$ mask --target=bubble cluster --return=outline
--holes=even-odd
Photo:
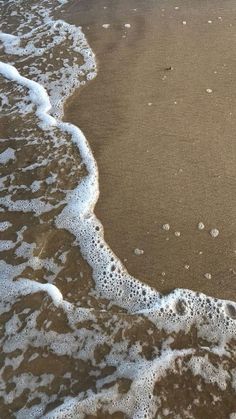
[[[121,412],[132,418],[154,418],[165,414],[160,396],[163,387],[156,389],[157,385],[170,374],[180,377],[187,370],[193,379],[201,377],[202,382],[217,386],[223,393],[229,385],[235,387],[235,375],[228,372],[232,356],[232,341],[236,332],[236,306],[234,302],[218,300],[190,290],[177,289],[166,295],[132,277],[104,240],[103,226],[93,213],[99,194],[98,169],[87,140],[79,128],[62,121],[63,105],[70,94],[78,87],[96,75],[95,57],[80,28],[52,18],[52,10],[58,6],[57,2],[32,3],[28,10],[21,1],[8,1],[3,6],[5,13],[16,18],[17,24],[11,35],[2,33],[0,37],[4,47],[4,62],[0,63],[0,72],[5,81],[4,90],[0,97],[4,116],[17,123],[17,130],[22,134],[14,138],[15,149],[10,138],[0,157],[0,162],[6,171],[2,180],[3,190],[0,200],[4,214],[8,211],[10,218],[1,220],[0,229],[5,238],[0,243],[5,256],[11,254],[17,262],[13,265],[4,260],[0,262],[1,276],[1,315],[3,315],[4,333],[2,344],[4,358],[1,373],[8,378],[0,392],[6,406],[14,404],[14,398],[22,398],[23,404],[17,411],[17,417],[82,418],[86,415],[95,415],[102,410],[103,415]],[[52,257],[37,254],[37,244],[30,235],[27,227],[20,224],[12,237],[11,213],[26,214],[39,230],[54,211],[52,222],[56,228],[70,233],[76,245],[92,270],[95,289],[91,290],[89,297],[107,299],[100,310],[82,308],[69,302],[54,280],[64,268],[68,250],[56,254]],[[52,371],[33,373],[25,371],[35,362],[35,372],[42,364]],[[69,145],[76,148],[79,159],[68,153]],[[54,365],[67,368],[63,375],[58,375]],[[42,275],[39,279],[31,278],[32,271]],[[4,20],[1,25],[5,31],[11,29]],[[180,346],[175,336],[186,338]],[[216,238],[220,232],[213,228],[211,235]],[[225,366],[220,364],[222,354],[226,355]],[[209,354],[219,357],[216,362],[211,361]],[[170,231],[170,225],[166,223],[161,229]],[[135,249],[135,255],[143,255],[143,250]],[[75,179],[68,188],[68,177]],[[198,223],[198,230],[204,229],[203,223]],[[47,238],[46,228],[40,233]],[[141,326],[144,331],[140,339]]]

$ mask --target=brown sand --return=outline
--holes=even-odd
[[[92,145],[100,170],[101,197],[97,207],[97,214],[104,223],[107,240],[122,259],[128,258],[126,264],[130,272],[165,291],[178,286],[186,286],[218,295],[234,298],[233,254],[234,201],[233,178],[234,170],[234,99],[231,94],[234,88],[232,56],[225,57],[232,42],[233,31],[224,10],[221,14],[228,23],[212,25],[205,22],[207,14],[203,7],[196,15],[190,6],[175,11],[173,4],[161,14],[162,5],[152,2],[106,2],[85,0],[73,5],[68,14],[91,28],[85,31],[99,59],[99,74],[96,80],[73,98],[68,105],[66,117],[81,126]],[[50,338],[46,339],[49,330],[65,336],[71,330],[63,310],[52,305],[50,299],[40,292],[20,299],[13,305],[11,310],[1,316],[0,322],[4,325],[17,313],[21,318],[20,334],[26,327],[24,356],[18,368],[13,368],[9,359],[19,356],[20,349],[10,353],[2,353],[2,362],[6,366],[2,375],[8,394],[15,388],[16,395],[11,403],[2,398],[0,404],[2,415],[7,418],[20,409],[39,403],[37,398],[30,398],[40,387],[33,392],[28,389],[19,395],[13,379],[23,373],[39,376],[46,373],[54,374],[54,378],[49,386],[41,389],[48,395],[57,395],[56,400],[46,405],[46,412],[58,405],[68,396],[77,397],[79,393],[89,389],[95,391],[100,378],[112,376],[114,366],[106,366],[107,356],[115,342],[119,344],[128,339],[129,347],[137,342],[142,348],[142,357],[152,361],[163,348],[167,337],[144,317],[127,314],[113,307],[108,310],[96,310],[96,321],[77,322],[76,329],[81,340],[78,349],[88,346],[91,331],[96,335],[101,332],[106,338],[105,344],[98,344],[94,352],[95,362],[78,358],[78,351],[60,356],[52,350]],[[89,293],[92,285],[90,268],[82,258],[71,234],[55,227],[53,222],[56,209],[40,218],[28,214],[8,213],[7,218],[12,224],[12,228],[3,233],[12,240],[22,226],[28,225],[23,237],[29,243],[36,243],[34,255],[40,257],[54,257],[58,263],[60,253],[67,253],[66,263],[54,281],[68,301],[87,307],[104,308],[103,303]],[[197,375],[169,373],[156,383],[154,393],[164,401],[159,415],[166,416],[166,408],[171,408],[171,416],[183,415],[186,410],[197,418],[226,418],[235,408],[235,398],[231,387],[224,392],[212,384],[207,384]],[[22,134],[16,162],[4,167],[4,171],[16,172],[18,184],[30,184],[35,179],[44,179],[52,172],[56,171],[58,186],[65,181],[67,189],[74,188],[73,167],[80,163],[77,151],[71,146],[53,153],[53,144],[42,136],[39,146],[27,144]],[[171,349],[195,348],[195,356],[202,356],[210,343],[203,341],[194,328],[187,335],[181,332],[173,338]],[[43,171],[31,171],[26,180],[16,171],[30,164],[38,156],[49,155],[55,156]],[[36,196],[60,202],[61,197],[43,183]],[[7,138],[17,129],[18,135],[28,126],[13,125],[6,119],[3,126]],[[22,276],[41,281],[48,279],[48,272],[28,270]],[[130,381],[122,377],[117,380],[120,394],[125,393],[130,385]],[[34,311],[38,312],[36,329],[28,329],[28,317]],[[95,418],[124,418],[124,414],[99,412]],[[222,361],[225,371],[234,371],[234,358]],[[220,235],[216,240],[209,237],[209,229],[215,226],[220,229]],[[12,262],[21,263],[10,250],[5,256]],[[206,225],[206,231],[199,232],[196,226],[201,219]],[[221,365],[221,358],[210,354],[213,365]],[[44,337],[41,346],[33,343],[38,333]],[[70,155],[67,166],[61,165],[61,159],[66,153]],[[143,255],[135,256],[133,250],[137,247],[145,250]],[[166,232],[160,228],[166,222],[171,223],[171,230]],[[202,276],[206,272],[212,272],[212,280],[207,280]],[[112,23],[111,29],[102,29],[102,23]],[[197,48],[198,28],[203,28]],[[18,192],[30,200],[30,192]],[[114,384],[109,379],[103,390]],[[213,89],[212,95],[205,93],[208,87]],[[124,29],[124,23],[131,23],[131,28]],[[17,146],[9,138],[7,145]],[[180,238],[173,234],[177,231],[181,232]],[[187,26],[192,15],[192,26]],[[187,25],[182,25],[181,20],[187,20]],[[171,65],[174,70],[164,70]],[[231,4],[225,1],[224,8]]]
[[[68,21],[82,26],[97,57],[99,70],[97,78],[72,98],[67,105],[66,119],[80,126],[90,143],[99,166],[100,180],[100,198],[95,211],[104,226],[106,239],[114,251],[124,262],[130,273],[165,292],[176,287],[185,287],[226,298],[235,299],[235,265],[236,247],[235,224],[235,186],[236,162],[235,143],[236,121],[236,88],[234,51],[236,30],[233,16],[236,11],[236,2],[222,0],[205,2],[175,1],[89,1],[81,0],[70,4],[62,16]],[[220,235],[214,239],[209,234],[210,228],[219,228]],[[134,248],[144,249],[144,254],[138,257],[134,254]],[[169,223],[172,228],[168,232],[161,230],[164,223]],[[197,226],[201,220],[205,225],[205,231],[198,231]],[[211,273],[211,279],[205,279],[205,273]],[[101,25],[109,23],[110,27],[106,29]],[[175,236],[176,230],[181,233],[180,237]],[[130,28],[125,27],[126,22],[130,24]],[[212,93],[207,93],[207,89],[212,89]]]

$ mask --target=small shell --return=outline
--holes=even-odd
[[[214,238],[218,237],[219,233],[219,230],[215,228],[213,229],[211,229],[210,234],[213,238]]]
[[[203,222],[199,222],[198,225],[198,230],[204,230],[205,226]]]
[[[135,250],[134,248],[134,254],[138,256],[144,254],[144,250],[136,248]]]

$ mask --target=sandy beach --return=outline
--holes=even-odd
[[[7,0],[0,5],[3,18],[0,27],[0,107],[1,113],[0,166],[1,172],[0,211],[0,343],[1,351],[0,374],[0,418],[9,419],[41,418],[160,419],[236,419],[236,281],[235,183],[236,167],[236,85],[234,52],[236,3],[228,0],[205,1],[191,0],[40,0]]]
[[[97,78],[67,101],[66,119],[80,126],[90,143],[99,167],[100,196],[95,212],[104,225],[106,240],[132,274],[162,291],[167,292],[176,287],[190,288],[223,298],[235,298],[236,243],[235,230],[235,164],[236,98],[232,93],[236,86],[234,63],[234,49],[235,27],[232,16],[236,5],[231,1],[213,1],[200,3],[191,1],[177,2],[156,1],[122,2],[97,1],[89,3],[83,1],[71,3],[66,9],[65,18],[72,23],[80,23],[96,54],[99,70]],[[219,230],[219,236],[213,239],[209,231],[215,228]],[[145,251],[140,257],[133,253],[136,248]],[[204,230],[198,231],[198,222],[204,223]],[[169,231],[162,230],[165,223],[170,225]]]

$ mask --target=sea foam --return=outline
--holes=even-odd
[[[91,267],[97,294],[123,309],[130,315],[148,321],[159,331],[169,334],[182,332],[186,334],[196,327],[198,337],[212,343],[212,347],[205,349],[207,353],[220,354],[230,357],[230,343],[236,332],[236,303],[217,299],[189,290],[177,289],[164,297],[155,289],[132,277],[104,240],[103,226],[93,212],[99,196],[98,168],[89,145],[84,135],[78,127],[62,121],[64,101],[82,84],[96,76],[96,64],[95,57],[81,29],[51,17],[50,10],[43,1],[37,14],[29,14],[21,21],[15,34],[1,33],[0,38],[5,50],[7,62],[0,62],[0,74],[13,85],[24,89],[31,107],[25,108],[25,117],[33,115],[36,125],[58,144],[66,137],[76,146],[86,173],[72,190],[65,191],[64,206],[55,218],[56,228],[68,230],[74,237],[84,258]],[[95,349],[109,341],[111,349],[104,362],[116,370],[107,378],[101,378],[97,382],[97,395],[92,391],[81,392],[77,397],[66,399],[58,408],[45,415],[44,408],[57,399],[40,393],[40,404],[18,411],[17,418],[29,414],[33,417],[68,418],[83,418],[87,414],[95,414],[104,405],[110,413],[120,411],[133,418],[154,418],[162,402],[154,394],[155,383],[166,376],[169,371],[175,372],[177,361],[187,366],[194,376],[199,375],[207,382],[216,383],[222,391],[226,388],[229,376],[223,367],[216,369],[207,357],[199,357],[194,348],[173,349],[167,340],[161,353],[155,352],[152,360],[145,360],[141,357],[142,345],[131,344],[124,338],[118,345],[114,337],[119,329],[117,319],[113,314],[109,321],[113,328],[113,336],[106,335],[104,327],[97,324],[97,316],[93,311],[75,307],[64,297],[58,286],[50,282],[42,283],[27,279],[23,274],[26,268],[49,267],[52,273],[57,273],[60,267],[51,260],[37,258],[34,254],[34,246],[23,242],[19,233],[21,245],[14,250],[17,257],[29,256],[29,260],[14,266],[4,261],[1,262],[1,280],[2,312],[6,312],[12,304],[20,298],[30,294],[47,293],[57,310],[61,309],[66,313],[71,331],[65,336],[52,330],[38,332],[36,319],[41,315],[39,309],[29,315],[25,329],[21,329],[22,321],[19,316],[6,326],[8,331],[15,330],[16,335],[8,338],[3,347],[5,353],[10,353],[19,348],[25,353],[29,336],[35,348],[40,348],[47,344],[52,352],[59,356],[68,356],[91,362],[97,367]],[[13,200],[9,194],[0,200],[7,211],[32,213],[37,217],[42,214],[47,214],[56,207],[52,204],[43,202],[40,198]],[[37,382],[31,377],[23,375],[16,383],[20,394],[27,388],[36,391]],[[116,384],[108,390],[102,387],[122,378],[131,381],[130,390],[122,397]],[[59,46],[68,49],[57,69],[52,51]],[[81,322],[92,321],[97,334],[89,329],[76,327]],[[2,156],[2,163],[6,164],[16,154],[7,149]],[[8,240],[1,243],[3,250],[14,248],[15,242]],[[42,387],[51,384],[51,375],[41,376]],[[30,22],[35,23],[38,19],[40,24],[27,32],[26,25]],[[123,317],[120,321],[124,330],[130,329]],[[79,65],[73,58],[82,55],[83,63]],[[37,182],[37,188],[30,187],[35,194],[41,188]],[[2,232],[10,224],[2,223]],[[169,224],[165,224],[162,229],[170,230]],[[55,140],[58,132],[62,139]],[[44,43],[44,36],[51,39]],[[53,175],[48,182],[53,183]],[[28,165],[24,170],[30,170]]]

